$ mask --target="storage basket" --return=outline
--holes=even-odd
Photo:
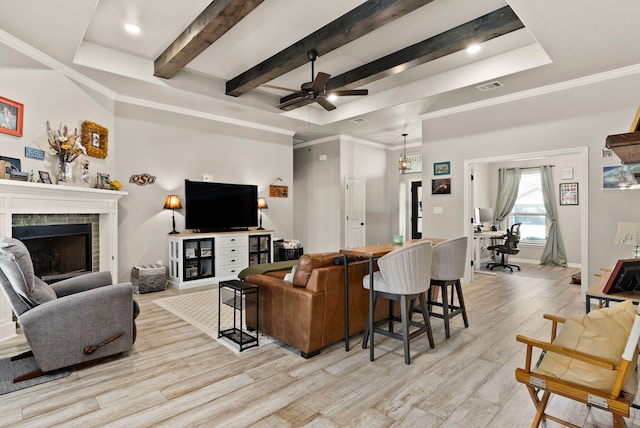
[[[131,273],[131,280],[133,287],[133,291],[138,294],[142,294],[151,292],[162,291],[166,290],[167,280],[167,276],[166,267],[161,265],[152,264],[148,265],[133,266]]]
[[[303,248],[301,247],[299,248],[291,248],[293,249],[285,248],[280,248],[280,260],[283,261],[292,260],[296,260],[300,258],[303,254]]]

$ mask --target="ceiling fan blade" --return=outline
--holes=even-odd
[[[305,94],[287,101],[276,106],[277,108],[282,109],[300,102],[308,98],[306,94]]]
[[[336,109],[336,106],[329,102],[329,101],[322,97],[318,97],[316,100],[325,110],[330,111]]]
[[[361,96],[368,95],[368,90],[366,89],[357,89],[353,90],[340,90],[328,91],[328,94],[333,94],[337,96]]]
[[[322,72],[318,72],[313,82],[312,81],[311,89],[315,92],[320,92],[324,90],[326,84],[329,80],[331,76],[331,75]]]
[[[298,93],[306,95],[306,93],[302,92],[299,90],[288,88],[278,86],[267,84],[263,84],[259,86],[263,87],[273,89],[281,90],[289,92]]]

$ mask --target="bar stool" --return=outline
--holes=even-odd
[[[369,321],[375,312],[375,308],[378,297],[400,302],[402,330],[401,334],[393,332],[393,321],[399,320],[390,313],[388,320],[389,329],[377,328],[374,323],[372,334],[376,333],[403,340],[405,364],[410,364],[410,356],[409,341],[415,337],[426,332],[428,337],[430,347],[434,348],[433,336],[429,319],[429,313],[426,305],[425,294],[429,290],[432,253],[433,249],[432,242],[426,240],[399,248],[381,257],[378,261],[380,271],[374,272],[373,294],[373,308],[369,308]],[[419,300],[423,316],[423,323],[411,320],[411,307],[414,300]],[[363,338],[362,348],[366,349],[369,337],[370,325],[368,321]],[[370,276],[366,275],[363,279],[363,288],[370,289]],[[419,327],[412,332],[409,332],[409,326]],[[373,361],[373,349],[371,349],[371,358]]]
[[[450,319],[457,315],[462,315],[465,327],[469,327],[460,279],[464,276],[468,239],[465,235],[439,243],[434,248],[431,269],[431,286],[428,295],[427,304],[430,316],[443,319],[445,326],[445,338],[450,338]],[[438,302],[438,293],[436,287],[440,288],[443,302]],[[441,313],[431,311],[434,305],[443,309]],[[454,287],[459,304],[454,305]],[[451,300],[449,303],[449,295]]]

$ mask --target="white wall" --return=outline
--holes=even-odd
[[[294,185],[298,196],[294,202],[294,234],[290,237],[302,241],[305,253],[311,253],[335,251],[342,247],[342,217],[341,219],[343,193],[341,184],[340,159],[340,141],[338,137],[330,141],[295,148],[293,161],[294,171]],[[320,160],[321,155],[326,156],[326,160]]]
[[[362,178],[365,180],[366,200],[366,245],[382,242],[390,242],[393,228],[391,209],[397,206],[397,191],[390,193],[388,177],[388,152],[385,148],[357,141],[345,136],[336,136],[327,139],[303,144],[294,149],[294,183],[298,193],[295,203],[294,237],[303,243],[305,253],[336,251],[345,246],[344,229],[344,177]],[[320,160],[321,155],[326,156],[326,160]]]
[[[23,171],[33,171],[36,176],[40,170],[49,172],[55,178],[58,168],[57,157],[49,154],[49,146],[47,141],[46,122],[49,121],[53,129],[58,129],[60,124],[68,126],[70,132],[77,128],[79,134],[82,121],[88,120],[99,124],[109,129],[109,155],[106,159],[90,158],[91,185],[95,186],[97,172],[111,172],[115,163],[115,136],[113,112],[113,101],[67,78],[58,72],[44,69],[30,69],[0,68],[0,81],[12,83],[3,86],[1,96],[24,105],[24,125],[22,138],[0,133],[0,155],[21,159]],[[46,151],[44,161],[24,158],[26,146]]]
[[[213,175],[213,181],[258,185],[259,194],[266,197],[269,209],[263,211],[263,227],[275,230],[274,237],[290,237],[293,231],[293,202],[295,193],[290,184],[293,180],[292,167],[292,142],[290,137],[167,112],[126,105],[118,104],[116,110],[116,127],[119,135],[118,144],[120,148],[115,174],[130,194],[121,200],[119,233],[120,245],[120,277],[127,280],[132,267],[137,264],[154,263],[159,259],[168,264],[167,234],[171,229],[171,211],[162,209],[167,194],[176,193],[184,201],[184,179],[202,180],[203,174]],[[279,177],[290,186],[288,198],[269,197],[269,185]],[[145,172],[158,177],[154,185],[138,186],[128,182],[131,175]],[[184,210],[176,210],[176,229],[184,232]],[[211,209],[224,209],[224,207],[211,207]]]
[[[463,165],[466,160],[588,146],[589,166],[579,180],[588,184],[588,195],[582,188],[580,196],[581,203],[589,203],[589,219],[582,218],[581,222],[588,222],[589,272],[583,272],[583,284],[591,283],[595,272],[601,267],[612,267],[617,259],[629,257],[629,248],[613,244],[618,221],[638,221],[640,216],[640,193],[636,191],[602,191],[602,164],[619,163],[619,159],[603,159],[600,154],[608,134],[627,132],[638,106],[637,93],[632,89],[640,86],[640,76],[628,76],[524,99],[442,117],[425,118],[423,125],[423,163],[429,165],[436,161],[451,160],[453,193],[446,199],[439,199],[436,204],[444,206],[444,215],[433,215],[430,209],[437,202],[429,195],[424,199],[426,204],[424,226],[426,233],[446,237],[454,236],[463,233]]]
[[[391,242],[394,228],[391,222],[391,214],[390,209],[393,204],[392,200],[397,192],[390,192],[387,178],[389,174],[387,166],[389,155],[389,151],[382,147],[359,142],[343,136],[341,140],[341,153],[343,188],[344,188],[344,177],[353,177],[365,179],[366,187],[366,245],[387,242]],[[343,225],[341,240],[343,249],[345,241]],[[344,200],[342,210],[342,218],[344,218]]]
[[[46,120],[56,129],[60,123],[67,124],[71,131],[87,119],[109,129],[108,155],[106,159],[90,158],[91,186],[95,186],[97,172],[108,174],[114,179],[118,179],[129,194],[121,199],[119,207],[119,281],[129,281],[131,268],[135,265],[153,263],[159,260],[168,263],[167,234],[171,229],[171,212],[162,208],[167,194],[174,193],[184,197],[184,178],[201,179],[203,174],[213,175],[215,181],[257,184],[261,194],[267,197],[269,209],[264,211],[263,225],[269,229],[275,229],[274,236],[291,236],[293,232],[293,209],[294,189],[290,185],[288,198],[268,198],[268,187],[278,176],[289,184],[293,181],[292,137],[288,136],[122,104],[116,104],[110,99],[67,78],[59,72],[43,69],[30,69],[0,68],[0,80],[12,83],[3,88],[2,96],[24,104],[24,136],[20,138],[0,133],[0,155],[22,159],[22,171],[48,171],[54,177],[57,170],[57,159],[47,153],[44,161],[26,159],[24,153],[26,145],[48,151]],[[128,182],[131,175],[145,172],[157,176],[156,184],[141,187]],[[176,228],[184,230],[184,215],[179,209],[176,213]]]

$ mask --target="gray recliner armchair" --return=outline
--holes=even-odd
[[[11,305],[40,370],[17,377],[14,382],[39,376],[43,373],[91,361],[103,359],[129,350],[134,343],[136,334],[135,319],[139,311],[137,303],[133,299],[133,291],[130,283],[113,284],[110,272],[95,272],[78,276],[49,285],[35,276],[29,252],[22,242],[14,238],[0,237],[0,284]]]

